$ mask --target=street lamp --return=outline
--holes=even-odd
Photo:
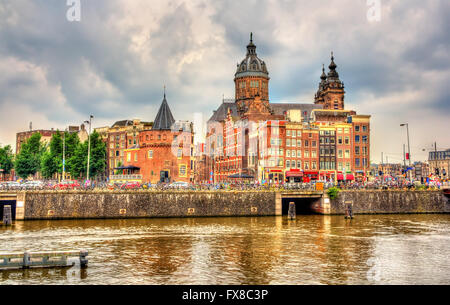
[[[86,124],[89,124],[88,142],[88,152],[87,169],[87,181],[89,181],[89,177],[90,161],[90,149],[91,145],[90,138],[91,131],[92,119],[95,117],[92,115],[90,115],[90,117],[89,121],[85,121]]]
[[[405,123],[400,125],[402,127],[406,126],[407,132],[408,149],[408,154],[409,166],[411,169],[411,157],[410,148],[409,131],[409,127],[408,123]],[[411,173],[409,175],[411,180]]]
[[[66,128],[63,135],[63,176],[62,178],[64,182],[65,178],[65,162],[66,164],[65,159],[65,135],[67,131],[67,128]]]

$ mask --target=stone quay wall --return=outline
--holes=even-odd
[[[310,206],[311,210],[321,214],[346,215],[346,202],[353,202],[353,214],[401,214],[424,213],[450,213],[450,205],[449,198],[440,191],[394,191],[366,190],[360,191],[351,190],[339,192],[337,199],[330,200],[326,193],[261,191],[167,191],[163,192],[149,191],[92,191],[88,192],[76,191],[29,191],[6,195],[0,192],[0,203],[4,200],[16,200],[16,220],[61,219],[137,218],[192,217],[261,216],[277,216],[282,215],[283,206],[293,200],[298,205],[306,204]],[[305,210],[298,206],[297,210]]]
[[[271,216],[276,214],[276,192],[270,192],[152,192],[144,191],[110,192],[58,192],[26,192],[24,198],[24,220],[49,219],[81,219],[114,218],[189,217],[251,216]]]
[[[353,202],[352,208],[354,214],[411,214],[434,213],[450,213],[450,205],[449,198],[444,195],[442,191],[416,191],[394,190],[387,190],[383,191],[377,190],[370,190],[356,191],[353,190],[349,191],[340,191],[336,200],[330,200],[330,213],[333,214],[341,215],[346,213],[346,201]]]

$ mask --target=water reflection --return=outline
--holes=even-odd
[[[450,215],[381,215],[376,216],[359,216],[352,220],[346,220],[340,216],[300,216],[293,221],[280,217],[244,218],[144,219],[17,222],[12,228],[0,228],[0,252],[85,249],[89,251],[89,268],[80,270],[79,266],[67,269],[52,269],[9,271],[0,272],[0,283],[59,284],[384,284],[450,284],[450,265],[447,255],[450,249]]]

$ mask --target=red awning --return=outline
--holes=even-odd
[[[271,170],[270,172],[280,173],[284,172],[281,170]]]
[[[343,181],[344,179],[344,175],[342,174],[338,174],[337,177],[338,182],[339,181]]]
[[[351,174],[347,174],[346,176],[346,180],[355,180],[354,176]]]
[[[303,177],[303,173],[298,171],[290,171],[286,172],[286,177]]]
[[[319,173],[320,172],[309,171],[305,171],[304,174],[307,175],[318,175]]]

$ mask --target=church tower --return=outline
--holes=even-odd
[[[334,61],[334,56],[332,51],[331,56],[331,62],[329,66],[330,71],[326,76],[324,66],[322,70],[321,80],[318,91],[315,96],[315,104],[322,104],[325,109],[329,109],[344,110],[344,97],[345,99],[344,83],[339,79],[339,75],[336,70],[337,66]]]
[[[251,32],[250,38],[250,42],[247,46],[247,53],[245,59],[239,64],[237,64],[237,69],[234,80],[235,84],[235,98],[238,112],[241,116],[249,111],[250,104],[257,100],[258,107],[263,112],[270,114],[271,110],[269,104],[269,74],[265,62],[258,58],[256,51],[256,46],[253,42],[253,36]],[[255,104],[251,107],[254,108]]]

